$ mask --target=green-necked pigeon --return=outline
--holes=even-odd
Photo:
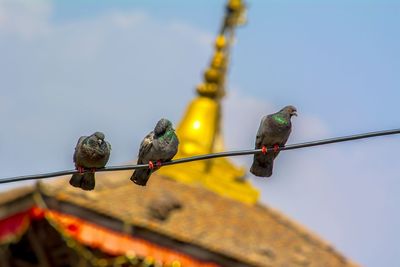
[[[162,162],[169,161],[175,156],[178,150],[179,141],[171,122],[169,120],[162,118],[164,119],[159,120],[154,129],[145,137],[141,143],[137,163],[140,164],[144,164],[149,163],[149,168],[145,169],[136,169],[130,179],[135,183],[139,185],[145,186],[150,176],[157,168],[154,168],[153,162],[157,162],[157,165]]]
[[[256,137],[255,148],[258,149],[263,148],[263,153],[254,154],[254,158],[253,163],[250,169],[250,172],[257,176],[264,177],[269,177],[272,175],[273,167],[273,162],[275,158],[279,153],[279,146],[284,146],[290,135],[292,126],[291,121],[291,116],[297,116],[297,109],[293,106],[286,106],[278,112],[263,117],[260,124]],[[275,147],[273,151],[266,151],[266,149],[271,147]]]

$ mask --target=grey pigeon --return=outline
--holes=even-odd
[[[96,132],[90,136],[84,136],[80,137],[77,144],[75,148],[75,152],[73,158],[76,167],[79,173],[73,174],[69,182],[72,186],[81,188],[84,190],[93,190],[95,186],[95,177],[94,173],[96,168],[103,168],[107,164],[110,154],[111,146],[108,142],[104,140],[105,136],[102,132]],[[84,174],[84,169],[91,169],[91,172],[85,172]]]
[[[255,145],[255,149],[275,147],[273,151],[266,151],[265,155],[261,153],[254,154],[254,158],[253,163],[250,169],[250,172],[257,176],[264,177],[269,177],[272,175],[273,167],[273,161],[279,153],[278,146],[282,146],[286,144],[292,129],[291,118],[293,116],[297,116],[297,109],[293,106],[287,106],[276,113],[265,116],[262,119],[257,133]]]
[[[161,162],[170,161],[176,154],[178,150],[179,141],[171,122],[164,118],[158,121],[153,131],[152,131],[145,137],[141,143],[137,163],[140,164],[144,164],[149,163],[150,167],[145,169],[136,169],[130,179],[133,182],[139,185],[145,186],[148,180],[151,175],[157,168],[151,167],[154,166],[154,162]]]

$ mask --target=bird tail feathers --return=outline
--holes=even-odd
[[[81,183],[82,177],[83,175],[78,173],[74,173],[76,174],[73,174],[69,182],[70,184],[71,185],[75,187],[79,187],[79,188],[81,187]]]
[[[273,158],[264,156],[265,155],[257,156],[255,154],[254,158],[253,163],[250,169],[250,172],[256,176],[263,177],[269,177],[272,175],[273,167]]]
[[[87,173],[81,174],[79,173],[73,174],[69,182],[72,186],[81,188],[84,190],[88,190],[86,191],[93,190],[95,187],[95,177],[94,173],[89,172]]]
[[[150,169],[136,169],[132,175],[130,179],[133,182],[138,185],[144,186],[146,185],[149,178],[152,172]]]
[[[81,188],[84,190],[93,190],[95,187],[95,174],[91,172],[87,173],[84,173],[83,176],[81,184]]]

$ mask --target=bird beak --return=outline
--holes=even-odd
[[[104,142],[103,141],[102,139],[99,139],[98,142],[100,145]]]
[[[292,116],[296,116],[297,117],[298,116],[297,111],[293,111],[291,114]]]

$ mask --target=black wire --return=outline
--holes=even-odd
[[[278,147],[280,151],[290,150],[323,145],[342,142],[355,140],[387,135],[400,134],[400,129],[395,129],[391,130],[387,130],[354,135],[334,138],[320,140]],[[167,162],[162,162],[160,166],[165,166],[184,163],[201,160],[205,160],[215,158],[231,156],[235,156],[248,155],[262,152],[262,149],[251,149],[249,150],[229,151],[202,155],[183,158]],[[49,173],[34,175],[20,176],[2,179],[0,180],[0,184],[28,180],[33,180],[49,178],[77,173],[77,170],[67,170],[65,171],[61,171]],[[141,164],[137,165],[132,165],[114,166],[96,169],[96,172],[118,171],[139,169],[142,168],[148,168],[150,164]],[[273,147],[267,149],[267,153],[273,150]],[[89,172],[91,170],[85,170],[85,172]]]

